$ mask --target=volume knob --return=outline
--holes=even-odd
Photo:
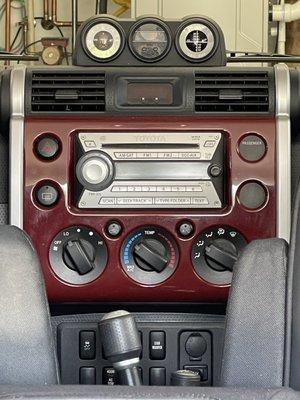
[[[76,169],[76,175],[79,181],[85,189],[93,191],[100,191],[108,187],[111,183],[113,179],[114,173],[114,167],[113,162],[106,154],[99,152],[90,152],[85,155],[79,159]]]

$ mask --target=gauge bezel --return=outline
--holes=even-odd
[[[131,27],[128,38],[128,45],[133,56],[139,60],[146,63],[153,63],[161,60],[166,57],[168,53],[169,53],[172,46],[172,38],[171,31],[167,24],[163,21],[157,18],[143,18],[141,19],[140,19]],[[146,24],[154,24],[160,26],[164,31],[167,37],[168,43],[168,44],[164,52],[158,57],[156,57],[152,59],[145,58],[139,55],[133,47],[132,42],[133,36],[138,28]]]
[[[116,21],[112,19],[108,18],[101,18],[92,21],[85,26],[81,36],[81,40],[82,46],[86,54],[92,59],[100,63],[106,63],[111,61],[117,58],[123,51],[125,46],[126,40],[126,36],[124,31],[121,25]],[[87,44],[87,36],[90,31],[96,26],[104,23],[110,25],[117,30],[120,36],[120,46],[116,53],[109,57],[105,58],[100,58],[95,55],[88,49]]]
[[[199,18],[194,18],[192,19],[188,19],[183,22],[179,27],[176,33],[175,40],[175,46],[178,53],[185,59],[190,62],[195,63],[201,63],[206,61],[212,57],[215,53],[219,45],[219,40],[220,40],[218,32],[215,26],[209,21],[205,19]],[[183,51],[180,41],[181,36],[182,32],[190,26],[194,25],[196,24],[201,25],[209,29],[212,33],[214,41],[214,45],[209,51],[209,52],[202,57],[196,58],[191,57]]]

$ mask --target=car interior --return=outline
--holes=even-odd
[[[232,400],[300,399],[300,159],[300,1],[265,0],[0,0],[0,396],[6,399],[181,399]]]

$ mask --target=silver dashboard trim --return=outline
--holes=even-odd
[[[287,240],[289,243],[290,238],[291,222],[291,132],[290,109],[291,94],[290,85],[290,74],[288,66],[280,62],[280,64],[275,65],[276,97],[276,159],[277,191],[277,237]]]
[[[9,152],[10,172],[9,193],[10,197],[9,216],[9,221],[11,225],[14,225],[22,229],[23,227],[23,182],[24,154],[24,118],[25,114],[24,110],[25,86],[25,74],[26,70],[25,66],[19,66],[11,70],[11,80],[10,95],[11,107],[10,130],[10,148]]]

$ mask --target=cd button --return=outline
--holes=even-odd
[[[85,141],[84,142],[84,146],[87,148],[96,148],[96,144],[94,140],[87,140]]]
[[[199,205],[209,205],[209,202],[207,198],[205,197],[201,197],[197,198],[192,198],[192,204]]]
[[[155,204],[162,205],[182,205],[191,204],[191,199],[189,198],[181,198],[163,197],[159,197],[155,198]]]
[[[153,199],[151,198],[118,198],[117,200],[117,204],[120,205],[152,205],[153,201]]]

